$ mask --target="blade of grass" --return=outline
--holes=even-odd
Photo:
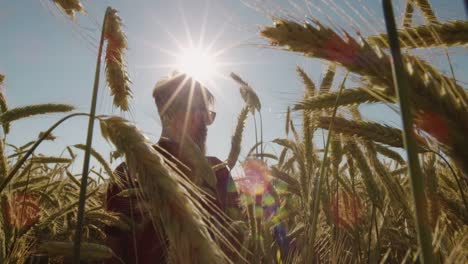
[[[310,232],[310,245],[312,246],[314,245],[317,228],[318,217],[320,197],[320,190],[322,183],[323,185],[324,174],[327,162],[326,163],[328,151],[332,136],[333,130],[333,119],[336,115],[337,110],[338,106],[338,102],[340,97],[338,96],[336,100],[335,106],[333,110],[332,119],[330,123],[329,131],[327,140],[324,152],[323,162],[321,164],[318,182],[316,178],[317,183],[314,187],[313,194],[313,199],[311,204],[312,208],[312,222],[311,220],[312,226]],[[340,93],[342,92],[348,75],[347,73],[341,85],[340,89]],[[306,252],[306,260],[310,260],[310,252]],[[311,253],[314,255],[314,252]]]
[[[75,113],[64,117],[58,121],[46,131],[43,133],[42,137],[38,139],[35,143],[28,151],[15,165],[11,171],[9,171],[8,175],[3,181],[0,185],[0,193],[3,193],[2,192],[15,175],[16,173],[26,161],[32,154],[35,150],[48,136],[55,128],[68,119],[75,116],[88,116],[88,114],[86,113]]]
[[[393,75],[396,93],[399,100],[403,125],[403,138],[405,147],[407,151],[408,164],[416,215],[416,228],[418,236],[418,240],[422,263],[431,263],[435,262],[432,249],[432,237],[430,227],[428,221],[427,202],[425,196],[424,180],[422,176],[417,149],[417,145],[413,136],[413,123],[410,106],[410,89],[401,54],[400,45],[399,41],[393,13],[393,9],[391,0],[383,0],[383,8],[387,31],[389,39],[391,53],[393,58],[392,63]]]
[[[73,263],[78,264],[80,263],[81,240],[82,236],[82,231],[84,216],[84,212],[86,192],[87,183],[88,177],[91,152],[92,138],[94,127],[94,123],[96,108],[100,74],[101,60],[104,41],[104,36],[105,32],[106,20],[112,8],[108,7],[104,16],[101,32],[101,36],[97,58],[95,75],[93,91],[90,114],[88,125],[87,137],[86,144],[83,167],[80,190],[79,203],[78,208],[77,221],[77,225],[74,238],[74,246]]]

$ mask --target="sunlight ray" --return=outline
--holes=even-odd
[[[177,2],[179,11],[183,25],[185,32],[187,40],[188,41],[190,46],[193,47],[193,40],[190,29],[188,25],[185,13],[185,11],[180,1]]]
[[[198,47],[200,48],[203,47],[204,43],[204,39],[206,30],[207,19],[209,12],[209,1],[207,0],[205,0],[204,13],[202,19],[201,31],[199,35]]]

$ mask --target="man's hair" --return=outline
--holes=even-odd
[[[166,117],[170,118],[173,113],[180,111],[185,112],[194,109],[210,109],[214,103],[214,98],[210,91],[199,82],[183,73],[175,73],[167,78],[157,82],[153,90],[153,97],[161,118]]]

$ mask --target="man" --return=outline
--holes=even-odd
[[[200,158],[187,155],[183,143],[185,136],[192,140],[204,155],[208,126],[214,121],[215,115],[213,108],[214,99],[212,94],[200,83],[185,75],[179,73],[157,83],[153,91],[153,97],[161,118],[162,128],[161,138],[154,147],[159,153],[173,164],[189,178],[194,182],[201,179],[195,179],[193,159]],[[130,231],[125,231],[109,226],[107,230],[107,245],[126,263],[136,263],[140,264],[153,263],[167,263],[165,234],[159,234],[155,231],[151,222],[139,208],[136,198],[125,198],[118,194],[127,189],[138,187],[137,179],[128,174],[125,163],[121,163],[116,170],[115,174],[122,183],[118,185],[110,184],[107,191],[106,204],[106,209],[113,212],[120,213],[131,219],[132,227]],[[240,208],[238,204],[239,196],[236,190],[234,182],[227,168],[223,167],[215,172],[217,181],[215,189],[202,182],[201,187],[216,196],[214,202],[218,208],[233,219],[240,218]],[[214,157],[205,157],[212,166],[221,164],[220,160]],[[122,263],[115,258],[105,263]],[[220,221],[220,217],[207,207],[207,209]],[[228,256],[233,257],[236,253],[225,251]],[[236,234],[237,239],[241,238]]]

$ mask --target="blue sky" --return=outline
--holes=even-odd
[[[205,44],[215,39],[213,50],[226,49],[219,59],[230,64],[220,68],[219,72],[227,77],[215,78],[216,87],[209,87],[217,97],[217,120],[209,130],[208,153],[226,159],[230,146],[230,139],[243,103],[236,84],[228,76],[231,71],[238,73],[256,89],[262,102],[265,140],[284,136],[284,119],[287,106],[300,99],[303,88],[295,72],[296,65],[303,66],[315,81],[319,81],[325,67],[321,61],[302,57],[295,54],[261,47],[264,43],[257,34],[261,26],[272,24],[270,15],[288,16],[300,19],[306,16],[318,18],[323,21],[332,20],[334,25],[349,30],[359,29],[364,35],[383,31],[384,27],[379,0],[338,0],[331,4],[324,0],[310,0],[307,6],[304,1],[206,0],[142,1],[105,0],[99,1],[83,0],[87,15],[78,14],[75,22],[70,21],[48,0],[0,0],[0,72],[6,75],[4,90],[10,107],[51,102],[72,104],[81,112],[89,111],[100,26],[106,7],[110,5],[118,10],[124,21],[129,44],[127,59],[133,90],[132,111],[123,115],[136,123],[154,143],[160,134],[159,120],[151,95],[152,88],[157,81],[172,70],[162,65],[173,64],[175,59],[164,50],[178,52],[174,37],[183,47],[189,44],[185,25],[194,41],[204,34]],[[65,146],[85,142],[87,119],[77,118],[66,123],[55,131],[56,141],[43,144],[38,151],[52,155],[60,155]],[[47,115],[16,122],[6,141],[19,145],[34,139],[58,119],[60,115]],[[466,19],[462,0],[431,0],[439,19]],[[398,126],[399,118],[383,106],[363,108],[368,118]],[[466,84],[468,80],[466,73],[468,59],[465,48],[450,49],[458,78]],[[97,110],[98,114],[120,114],[113,106],[103,77],[101,84]],[[447,63],[442,50],[419,52],[447,73]],[[101,139],[98,125],[94,141],[94,147],[106,155],[113,146]],[[254,144],[253,125],[248,121],[243,148],[247,149]],[[402,9],[404,0],[395,1],[396,14]],[[335,84],[342,80],[336,78]],[[80,163],[73,165],[81,168]]]

